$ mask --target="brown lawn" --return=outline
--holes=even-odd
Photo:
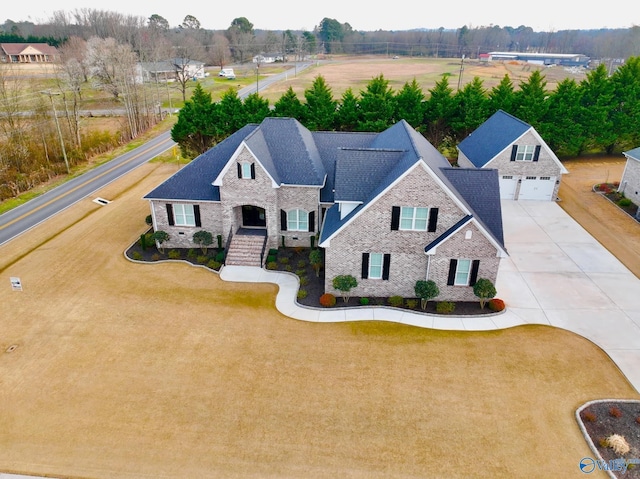
[[[143,230],[148,205],[140,197],[176,170],[174,165],[147,164],[98,193],[114,202],[102,207],[86,199],[0,249],[0,471],[80,478],[357,478],[584,477],[577,466],[582,457],[592,455],[575,422],[574,411],[587,399],[639,397],[604,351],[573,333],[535,325],[485,333],[441,332],[382,322],[338,324],[304,323],[284,317],[274,307],[275,285],[225,284],[212,272],[180,264],[142,265],[127,262],[122,253]],[[20,276],[25,291],[11,292],[8,276]]]
[[[401,89],[406,82],[410,82],[415,78],[424,93],[428,96],[428,91],[441,79],[443,74],[449,74],[449,86],[456,92],[461,63],[459,59],[409,58],[392,59],[378,56],[366,57],[345,57],[335,56],[317,63],[312,67],[260,93],[273,104],[291,86],[301,100],[304,100],[304,90],[310,87],[315,77],[321,75],[332,90],[335,99],[340,99],[344,91],[350,86],[357,95],[364,89],[370,80],[382,74],[394,91]],[[541,69],[547,83],[546,88],[551,91],[555,88],[558,82],[567,77],[580,81],[585,77],[558,67],[547,68],[516,62],[502,62],[482,63],[475,60],[465,60],[460,85],[463,86],[477,76],[483,81],[483,86],[488,90],[496,86],[507,73],[515,87],[527,79],[533,70]]]

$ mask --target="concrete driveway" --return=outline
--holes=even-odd
[[[507,328],[525,324],[543,324],[572,331],[592,341],[603,349],[619,367],[636,389],[640,392],[640,280],[563,210],[554,202],[503,200],[502,205],[506,248],[510,256],[501,262],[496,285],[498,295],[507,305],[507,310],[501,315],[478,317],[430,316],[385,307],[314,309],[300,307],[295,301],[298,284],[296,276],[256,268],[231,266],[223,268],[220,278],[230,281],[278,283],[280,289],[275,303],[280,312],[295,319],[318,322],[373,320],[393,321],[428,328],[471,331]]]

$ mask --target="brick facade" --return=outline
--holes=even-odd
[[[418,166],[361,214],[350,222],[348,227],[336,234],[325,249],[325,291],[339,295],[332,285],[333,277],[340,275],[353,275],[358,281],[358,286],[351,292],[354,296],[384,296],[397,295],[413,298],[415,281],[427,279],[427,258],[424,248],[463,218],[466,214],[454,200],[443,193],[441,187],[425,169]],[[481,259],[480,274],[495,282],[499,260],[496,249],[473,225],[459,233],[439,247],[436,256],[431,258],[429,279],[434,279],[440,288],[442,297],[454,300],[474,300],[472,288],[446,286],[450,258]],[[405,206],[439,208],[436,232],[391,230],[391,215],[393,206]],[[388,280],[376,279],[362,279],[362,253],[382,253],[391,255]],[[464,232],[469,228],[473,232],[471,240],[464,240]]]
[[[620,184],[619,191],[624,193],[625,197],[629,198],[635,205],[640,205],[640,162],[634,159],[628,158],[625,167]]]

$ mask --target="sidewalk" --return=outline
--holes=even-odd
[[[507,309],[504,313],[486,317],[431,316],[382,307],[314,309],[300,306],[295,300],[299,283],[295,275],[250,267],[230,266],[222,268],[220,276],[223,280],[241,282],[270,282],[280,286],[275,305],[281,313],[294,319],[317,322],[332,322],[366,320],[383,320],[436,329],[479,331],[512,327],[525,324],[543,324],[572,331],[592,341],[603,349],[619,367],[636,389],[640,392],[640,281],[610,253],[554,202],[506,201],[502,203],[506,247],[511,257],[502,260],[496,284],[498,296],[506,302]]]

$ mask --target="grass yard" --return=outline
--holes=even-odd
[[[214,273],[182,264],[139,265],[128,262],[122,253],[144,230],[148,207],[142,196],[177,170],[177,165],[150,162],[98,192],[113,203],[101,207],[88,198],[0,248],[0,471],[78,478],[263,478],[267,477],[344,478],[445,477],[452,478],[583,477],[577,463],[591,453],[576,424],[573,412],[586,401],[598,398],[636,398],[640,397],[602,350],[575,334],[541,325],[501,331],[474,333],[436,331],[382,322],[323,324],[299,322],[283,316],[274,307],[276,285],[224,283]],[[9,276],[20,276],[25,291],[11,292]]]

